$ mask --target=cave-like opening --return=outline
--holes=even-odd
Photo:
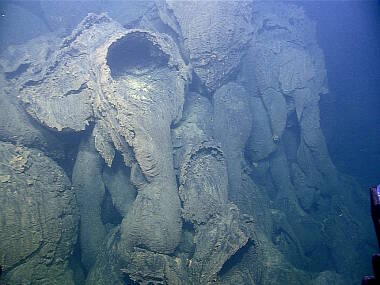
[[[151,35],[145,32],[138,31],[136,32],[130,33],[111,44],[108,50],[107,57],[107,64],[111,71],[111,76],[115,79],[127,74],[143,74],[153,69],[162,67],[167,65],[169,61],[169,55],[163,52]]]

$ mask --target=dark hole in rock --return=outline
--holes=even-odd
[[[287,126],[284,132],[282,139],[286,154],[287,157],[289,162],[297,162],[297,154],[300,143],[300,127],[298,121],[297,115],[295,111],[292,112],[287,115]]]
[[[76,243],[74,249],[73,254],[70,256],[69,261],[69,265],[73,272],[73,276],[74,278],[75,284],[84,284],[85,282],[86,277],[88,273],[87,271],[81,262],[82,256],[81,251],[81,247],[80,238],[78,238]],[[80,227],[79,225],[78,233],[78,237],[80,236]]]
[[[48,132],[52,133],[62,145],[64,152],[64,156],[56,161],[65,171],[69,178],[72,179],[72,175],[76,159],[81,138],[89,132],[87,130],[75,133],[57,132],[52,130],[48,130]],[[92,122],[88,128],[92,129]]]
[[[108,50],[107,59],[107,63],[110,68],[112,77],[117,78],[127,74],[143,74],[156,68],[159,68],[167,65],[169,61],[169,55],[165,54],[159,47],[158,45],[153,42],[149,34],[142,32],[135,32],[125,36],[113,43],[111,45]]]
[[[221,269],[218,273],[219,277],[220,276],[226,273],[236,265],[240,263],[242,260],[245,254],[248,253],[252,246],[254,246],[254,243],[250,238],[247,243],[242,247],[224,263]]]
[[[117,150],[116,149],[115,154],[111,167],[111,170],[116,173],[118,170],[122,169],[124,170],[130,178],[130,174],[131,168],[125,165],[123,154],[119,151]]]
[[[193,71],[192,74],[192,80],[188,86],[187,87],[189,92],[193,92],[198,93],[203,96],[211,100],[212,98],[212,94],[207,91],[207,89],[202,82],[198,75]]]
[[[113,204],[111,195],[106,186],[105,188],[105,192],[102,204],[101,210],[101,216],[102,222],[104,225],[109,224],[113,225],[117,225],[121,224],[122,218],[121,214],[119,212],[115,207]]]
[[[26,64],[21,64],[15,71],[9,72],[5,72],[5,76],[7,80],[10,80],[15,78],[19,76],[23,73],[28,69],[30,65],[29,63],[24,63]]]
[[[194,254],[195,250],[195,246],[194,241],[195,230],[192,224],[188,222],[184,222],[182,227],[182,231],[181,240],[176,250],[175,255],[179,256],[177,255],[183,254],[189,259],[191,259]]]

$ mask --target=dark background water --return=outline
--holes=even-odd
[[[326,137],[331,156],[336,166],[343,172],[353,176],[360,182],[364,189],[371,185],[380,184],[380,1],[308,1],[302,3],[308,15],[317,22],[318,39],[319,45],[324,51],[329,83],[329,94],[322,96],[320,104],[321,112],[321,124]]]

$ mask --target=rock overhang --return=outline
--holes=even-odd
[[[111,72],[111,76],[116,79],[126,74],[131,73],[135,75],[141,75],[149,72],[156,68],[159,68],[167,66],[169,61],[170,56],[164,52],[152,34],[150,34],[145,31],[134,31],[126,34],[112,43],[108,48],[106,59]]]

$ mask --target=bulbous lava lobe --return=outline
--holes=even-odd
[[[101,75],[99,79],[101,87],[98,109],[103,111],[105,115],[102,119],[110,126],[117,124],[119,134],[128,144],[133,151],[132,166],[140,175],[139,179],[132,181],[138,189],[138,193],[130,211],[122,223],[121,243],[127,247],[136,246],[163,253],[172,253],[180,241],[182,225],[180,214],[180,204],[173,165],[170,125],[180,118],[184,101],[184,86],[188,75],[187,69],[174,45],[170,40],[149,32],[140,30],[130,30],[113,40],[104,48],[98,50],[98,55],[106,59],[101,66]],[[129,154],[123,153],[125,160]]]

